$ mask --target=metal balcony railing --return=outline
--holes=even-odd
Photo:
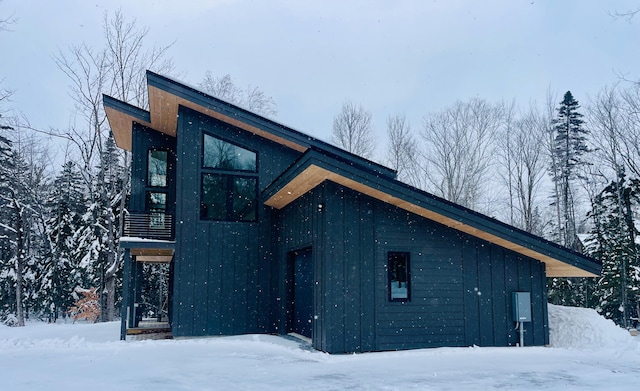
[[[145,213],[130,213],[124,217],[124,236],[137,237],[149,239],[168,240],[173,240],[173,224],[172,215],[163,213],[149,212]]]

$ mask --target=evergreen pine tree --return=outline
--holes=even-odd
[[[574,182],[580,175],[580,168],[587,164],[583,156],[591,150],[587,147],[586,140],[589,133],[584,127],[583,115],[579,111],[580,107],[578,102],[568,90],[558,108],[558,116],[552,121],[554,135],[554,139],[552,147],[550,172],[554,185],[553,203],[557,215],[556,225],[557,231],[555,237],[560,244],[579,252],[582,246],[577,236],[575,211],[574,206]],[[549,301],[556,304],[579,306],[587,306],[591,282],[580,278],[552,278],[548,280]]]
[[[552,155],[551,175],[555,185],[556,192],[554,201],[558,215],[558,237],[561,244],[575,250],[579,250],[580,245],[577,239],[574,200],[573,181],[579,177],[579,168],[587,164],[583,156],[590,151],[586,144],[586,138],[589,133],[583,126],[582,114],[578,111],[580,107],[578,102],[568,90],[558,109],[558,116],[553,122],[555,135]]]
[[[122,271],[122,264],[121,255],[117,249],[120,232],[120,223],[117,217],[121,215],[119,208],[123,205],[120,198],[123,194],[124,179],[125,175],[121,159],[121,155],[115,143],[113,136],[110,132],[109,137],[105,140],[98,170],[96,189],[98,189],[96,202],[97,206],[96,212],[97,224],[100,228],[100,232],[96,232],[100,246],[99,258],[101,316],[101,321],[109,321],[114,319],[117,293],[121,288],[120,276]]]
[[[619,172],[617,181],[612,182],[592,201],[592,209],[589,215],[595,224],[590,236],[588,246],[589,253],[594,257],[602,261],[603,267],[601,276],[597,280],[595,293],[598,300],[597,310],[606,317],[613,320],[618,324],[626,327],[630,326],[630,319],[639,317],[638,310],[640,283],[640,270],[638,262],[638,246],[635,242],[638,233],[633,220],[633,208],[638,205],[640,197],[640,180],[635,179],[627,180],[623,172]]]
[[[39,229],[37,219],[39,211],[36,195],[39,189],[37,184],[42,179],[13,147],[13,143],[7,138],[0,136],[0,198],[2,205],[1,226],[7,239],[3,248],[4,252],[2,262],[0,266],[0,279],[4,280],[4,288],[13,288],[14,295],[8,294],[12,298],[6,309],[6,313],[15,313],[17,326],[23,326],[27,315],[26,307],[33,304],[37,297],[37,290],[35,284],[36,271],[40,254],[39,239],[35,232]]]
[[[15,273],[15,265],[12,263],[14,251],[12,244],[12,240],[13,236],[8,224],[11,220],[12,215],[9,206],[9,200],[11,193],[12,174],[14,170],[14,164],[12,144],[10,140],[0,135],[0,222],[4,225],[0,232],[0,321],[7,322],[8,317],[15,319],[16,310]]]
[[[76,288],[83,288],[88,286],[89,280],[84,269],[80,265],[80,260],[75,249],[79,247],[75,233],[81,230],[85,205],[84,187],[78,169],[72,161],[64,164],[61,172],[54,181],[49,198],[46,203],[49,217],[46,221],[46,233],[50,247],[42,267],[42,274],[39,279],[40,295],[39,303],[45,316],[51,321],[55,322],[59,316],[66,315],[67,310],[78,298],[75,294]]]

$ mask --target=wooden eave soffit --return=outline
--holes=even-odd
[[[326,180],[334,182],[387,203],[468,234],[534,259],[546,263],[546,273],[548,277],[596,277],[591,273],[520,245],[460,222],[404,200],[312,164],[294,178],[275,194],[265,201],[266,205],[279,209],[284,207]]]
[[[246,123],[180,97],[153,86],[148,86],[151,123],[146,122],[112,108],[105,107],[105,111],[117,145],[121,148],[130,151],[132,146],[132,128],[134,121],[169,136],[176,137],[178,113],[179,106],[187,107],[203,114],[217,119],[236,127],[303,153],[308,148],[294,142],[275,135],[269,132]]]

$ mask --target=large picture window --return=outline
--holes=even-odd
[[[201,183],[201,210],[200,215],[202,219],[225,221],[244,221],[249,222],[257,220],[257,195],[258,177],[256,172],[257,168],[257,154],[254,152],[204,133],[203,138],[203,163]]]
[[[388,252],[388,283],[389,301],[410,301],[410,252]]]
[[[256,153],[219,139],[204,133],[204,158],[203,167],[208,168],[243,171],[256,171]]]

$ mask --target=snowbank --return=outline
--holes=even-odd
[[[548,304],[550,336],[550,344],[554,347],[596,350],[603,349],[616,349],[636,343],[636,342],[629,332],[619,327],[614,322],[599,315],[596,311],[592,309],[573,307],[568,307]]]
[[[13,328],[0,325],[0,390],[28,390],[63,389],[67,391],[111,391],[134,390],[174,391],[179,390],[263,390],[267,391],[316,390],[503,390],[637,390],[640,362],[640,337],[630,345],[626,333],[590,310],[550,306],[552,341],[563,347],[587,347],[593,350],[536,347],[518,348],[446,348],[347,355],[330,355],[311,350],[295,340],[269,335],[246,335],[222,337],[164,340],[119,341],[120,322],[93,324],[50,324],[33,322],[24,327]],[[614,345],[622,342],[615,350],[601,347]]]

